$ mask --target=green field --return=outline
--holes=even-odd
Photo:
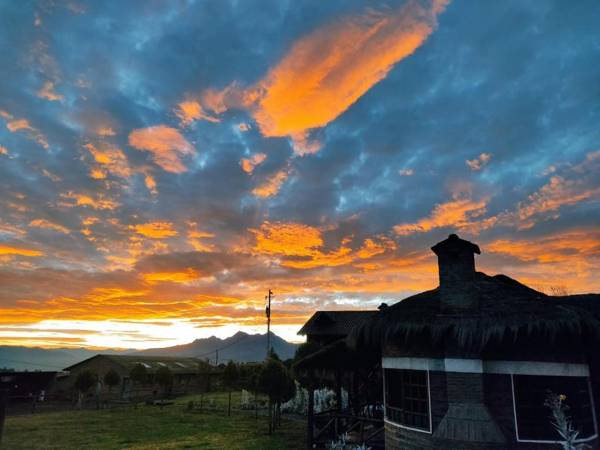
[[[141,405],[136,408],[128,406],[96,411],[92,410],[44,413],[10,417],[6,419],[2,449],[182,449],[243,449],[264,450],[287,449],[292,450],[305,448],[305,421],[284,417],[280,428],[271,437],[267,433],[267,421],[265,416],[254,417],[254,413],[233,409],[231,418],[226,415],[226,394],[209,394],[216,406],[214,410],[187,410],[187,404],[191,399],[198,403],[199,396],[188,396],[177,399],[175,404],[163,407]],[[240,393],[234,393],[232,405],[239,405]]]

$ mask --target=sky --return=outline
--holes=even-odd
[[[600,4],[597,0],[476,2],[463,0],[358,1],[354,0],[243,0],[94,2],[0,0],[0,344],[54,347],[139,348],[170,346],[213,335],[225,337],[238,331],[265,332],[264,295],[273,289],[273,330],[286,339],[298,341],[297,330],[316,309],[371,309],[437,286],[437,262],[429,247],[453,232],[480,245],[477,268],[489,274],[503,273],[544,292],[600,292],[600,43]]]

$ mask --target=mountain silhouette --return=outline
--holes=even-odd
[[[196,357],[209,360],[214,364],[216,357],[216,350],[219,349],[218,362],[225,362],[232,360],[239,362],[245,362],[262,361],[266,354],[266,334],[248,334],[241,331],[228,338],[221,339],[214,336],[202,339],[197,339],[190,343],[170,347],[149,349],[141,351],[131,350],[97,350],[81,348],[57,348],[49,349],[34,347],[8,346],[0,346],[0,369],[5,368],[17,370],[38,370],[53,371],[62,369],[100,353],[166,356],[175,356]],[[298,345],[286,341],[271,332],[271,346],[281,359],[285,360],[293,357]]]
[[[264,360],[266,355],[266,334],[248,334],[240,331],[228,338],[222,339],[213,336],[205,339],[197,339],[190,343],[170,347],[150,349],[136,352],[133,354],[161,356],[179,356],[205,358],[214,363],[216,359],[216,350],[218,350],[218,362],[225,362],[232,360],[239,362],[251,362]],[[298,345],[286,341],[273,333],[271,333],[271,345],[273,349],[282,360],[293,358]]]

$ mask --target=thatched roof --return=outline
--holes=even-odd
[[[348,347],[346,339],[340,339],[301,359],[293,365],[296,370],[304,370],[317,368],[325,370],[342,369],[372,368],[378,361],[381,356],[375,352],[362,352]]]
[[[344,311],[316,311],[313,315],[304,325],[297,334],[302,335],[308,334],[322,336],[347,336],[354,327],[361,324],[367,319],[373,316],[378,311],[374,310],[370,311],[366,310],[359,311],[355,310],[348,310]]]
[[[459,347],[480,351],[493,342],[499,343],[530,336],[544,339],[550,345],[559,338],[572,337],[584,340],[600,338],[600,293],[580,296],[551,297],[528,287],[504,275],[489,276],[477,271],[473,285],[479,299],[479,307],[467,312],[452,314],[442,312],[439,288],[414,295],[380,311],[369,320],[354,329],[347,340],[352,348],[380,348],[387,345],[409,346],[418,341],[426,341],[436,347],[443,346],[445,342],[453,342]]]

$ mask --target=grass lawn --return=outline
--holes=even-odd
[[[218,409],[210,411],[187,410],[186,405],[191,400],[198,402],[199,396],[188,396],[177,399],[174,405],[166,406],[162,409],[155,406],[140,405],[136,410],[131,406],[102,410],[55,412],[10,417],[6,419],[2,449],[178,449],[184,448],[269,450],[282,449],[305,449],[305,424],[302,420],[283,418],[282,425],[273,436],[268,436],[266,416],[255,418],[253,412],[245,412],[234,408],[230,419],[226,413],[227,394],[219,393],[206,396],[213,399]],[[240,402],[240,393],[234,393],[232,403],[236,408]]]

